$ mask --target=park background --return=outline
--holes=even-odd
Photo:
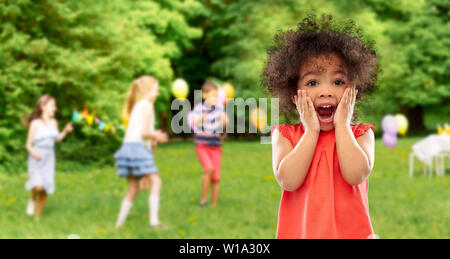
[[[113,227],[121,199],[125,193],[126,183],[115,175],[113,154],[121,144],[122,134],[103,133],[96,126],[76,125],[75,132],[57,147],[57,193],[52,196],[40,222],[26,217],[25,208],[29,195],[25,190],[27,153],[25,149],[26,129],[22,122],[42,94],[48,93],[56,97],[58,108],[56,116],[61,126],[71,120],[73,111],[86,109],[112,124],[121,125],[120,115],[126,92],[133,79],[145,74],[155,75],[160,81],[161,91],[156,106],[158,114],[158,126],[170,132],[170,104],[173,99],[170,88],[174,79],[183,78],[188,82],[191,90],[198,89],[206,78],[213,78],[220,82],[230,82],[235,88],[235,97],[269,97],[261,84],[261,72],[274,36],[278,31],[292,28],[312,11],[330,14],[339,22],[352,18],[361,29],[367,40],[374,40],[382,71],[376,84],[376,91],[363,102],[357,104],[360,121],[375,123],[377,141],[375,167],[370,178],[369,203],[374,230],[380,238],[450,238],[450,196],[447,177],[427,177],[417,172],[414,178],[408,178],[408,155],[413,144],[428,134],[436,131],[437,124],[450,123],[450,53],[450,2],[443,0],[365,0],[361,1],[289,0],[121,0],[108,1],[87,0],[0,0],[0,186],[0,237],[43,237],[64,238],[72,234],[82,237],[105,238],[274,238],[277,212],[281,192],[271,170],[271,146],[259,144],[259,134],[229,135],[224,147],[221,199],[217,209],[199,208],[201,170],[189,135],[172,135],[173,141],[156,149],[156,160],[164,183],[161,199],[161,218],[169,227],[165,230],[152,230],[147,225],[146,195],[140,195],[125,226],[118,231]],[[397,148],[386,148],[381,141],[380,121],[385,114],[406,114],[410,126],[407,136],[400,138]]]

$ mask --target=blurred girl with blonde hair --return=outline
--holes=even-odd
[[[117,228],[123,225],[128,215],[134,200],[140,189],[140,180],[144,179],[150,182],[151,188],[149,198],[150,219],[149,222],[151,227],[156,227],[161,225],[158,215],[159,205],[159,200],[162,183],[158,173],[158,169],[154,161],[153,150],[157,143],[164,143],[168,141],[168,134],[160,130],[155,130],[155,117],[154,104],[158,96],[158,92],[159,84],[157,79],[151,76],[142,76],[133,82],[128,93],[123,113],[128,123],[123,144],[119,150],[114,155],[118,169],[118,175],[128,179],[128,191],[122,202],[118,218],[116,224]]]

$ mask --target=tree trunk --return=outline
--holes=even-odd
[[[167,113],[165,112],[160,114],[160,128],[161,130],[167,132],[167,133],[171,132],[169,130],[168,124],[169,125],[168,119],[167,117]]]
[[[424,133],[426,130],[424,122],[424,107],[422,106],[416,106],[412,107],[406,106],[402,106],[400,109],[401,113],[403,113],[408,119],[409,125],[408,132],[411,133]]]

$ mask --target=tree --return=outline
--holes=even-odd
[[[410,122],[410,126],[413,131],[421,131],[425,130],[424,115],[426,108],[445,104],[450,101],[450,86],[449,82],[450,72],[450,54],[448,50],[450,46],[450,25],[449,20],[450,2],[442,0],[430,0],[423,2],[390,1],[390,2],[372,0],[367,1],[380,18],[386,20],[390,25],[385,29],[391,44],[387,46],[389,55],[384,55],[390,60],[383,65],[384,75],[380,85],[379,98],[399,104],[398,110],[406,114]],[[386,14],[397,14],[386,16]]]

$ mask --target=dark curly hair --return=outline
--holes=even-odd
[[[295,109],[295,105],[292,101],[292,97],[297,94],[299,76],[301,67],[311,58],[318,57],[323,55],[336,54],[341,58],[347,69],[348,79],[355,82],[358,90],[358,99],[364,94],[373,90],[379,69],[376,53],[374,49],[375,41],[364,41],[360,28],[357,28],[354,22],[350,20],[342,25],[337,25],[334,21],[331,15],[324,14],[318,19],[315,14],[310,14],[299,23],[296,30],[290,30],[278,33],[275,37],[275,45],[268,52],[268,59],[264,70],[262,74],[263,79],[262,84],[268,88],[269,92],[279,98],[281,107],[284,112],[289,113]]]

